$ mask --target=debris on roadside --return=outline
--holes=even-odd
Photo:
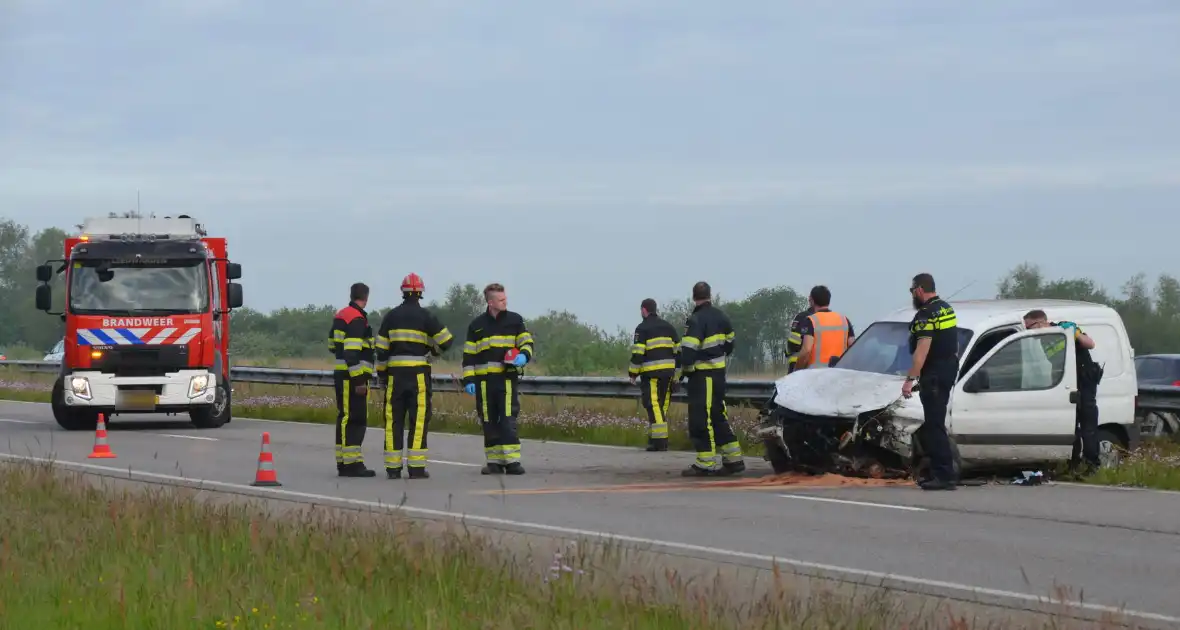
[[[1010,481],[1010,485],[1022,485],[1029,486],[1044,485],[1046,480],[1042,471],[1022,471],[1021,475]]]

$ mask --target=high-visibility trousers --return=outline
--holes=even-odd
[[[667,420],[667,414],[671,397],[672,376],[656,377],[643,376],[640,380],[641,401],[644,408],[647,412],[649,424],[649,440],[667,439],[669,435]]]
[[[405,464],[414,469],[425,467],[428,453],[427,438],[432,412],[432,384],[430,371],[421,369],[403,369],[391,368],[386,372],[384,390],[384,465],[387,470],[400,470]],[[405,447],[408,440],[408,454]]]
[[[353,379],[343,372],[338,370],[334,375],[334,389],[337,407],[337,415],[335,431],[337,469],[351,465],[363,465],[362,445],[367,429],[367,411],[368,393],[356,393],[356,387],[361,384],[369,385],[368,377]]]
[[[514,380],[506,378],[492,378],[478,382],[476,388],[476,411],[483,427],[486,460],[488,464],[507,465],[521,461],[521,447],[517,432],[517,421],[520,410],[519,393]]]
[[[719,450],[723,463],[737,463],[743,459],[740,445],[730,425],[724,399],[726,388],[726,376],[723,370],[702,370],[693,372],[688,378],[687,386],[689,435],[696,452],[694,466],[707,470],[717,470],[722,467],[717,458]]]

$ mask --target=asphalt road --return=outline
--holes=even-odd
[[[1137,622],[1180,626],[1180,493],[1099,488],[1062,484],[1034,487],[996,485],[929,494],[911,486],[844,488],[779,487],[753,484],[745,487],[718,487],[714,481],[683,481],[677,474],[692,458],[686,453],[648,453],[635,449],[525,441],[522,460],[529,474],[517,477],[481,477],[482,443],[478,436],[431,435],[430,480],[340,479],[334,473],[332,426],[240,419],[216,430],[196,430],[182,420],[162,416],[116,417],[109,426],[109,441],[118,459],[87,459],[94,439],[93,433],[61,431],[45,404],[0,402],[0,452],[11,458],[50,458],[68,467],[108,474],[132,472],[161,481],[204,480],[211,489],[276,495],[305,502],[342,502],[352,505],[402,505],[408,514],[431,518],[462,517],[475,524],[559,536],[616,537],[624,542],[671,553],[763,568],[776,561],[804,573],[889,586],[915,592],[1031,608],[1066,589],[1085,598],[1073,606],[1094,613],[1118,609]],[[281,489],[251,489],[263,431],[269,431]],[[371,428],[363,448],[370,467],[381,467],[382,431]],[[758,455],[748,458],[747,478],[771,474],[768,465]]]

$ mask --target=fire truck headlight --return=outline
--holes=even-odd
[[[71,380],[70,385],[72,393],[77,397],[86,400],[90,400],[92,396],[90,385],[88,379],[83,377],[73,377]]]
[[[191,398],[199,396],[207,390],[209,385],[209,377],[206,375],[199,375],[191,377],[190,381],[190,386],[188,396]]]

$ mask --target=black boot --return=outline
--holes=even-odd
[[[391,480],[396,479],[400,479],[402,470],[401,468],[386,468],[387,478]]]
[[[942,490],[953,491],[957,489],[957,484],[952,481],[936,479],[930,479],[920,483],[919,487],[924,490]]]
[[[514,462],[505,466],[505,473],[511,475],[521,475],[525,474],[525,470],[520,462]]]
[[[651,438],[645,451],[652,452],[662,452],[668,450],[668,438]]]
[[[425,479],[431,477],[425,468],[426,467],[409,467],[409,479]]]
[[[746,470],[746,466],[743,459],[735,462],[723,462],[722,467],[725,474],[735,475],[740,474]]]
[[[487,463],[481,470],[481,474],[486,475],[492,475],[501,474],[505,473],[503,464],[495,463]]]
[[[718,471],[701,468],[694,464],[681,471],[681,476],[686,477],[702,477],[717,476]]]
[[[367,469],[363,463],[355,463],[343,466],[338,472],[339,476],[346,477],[374,477],[376,474],[375,470]]]

